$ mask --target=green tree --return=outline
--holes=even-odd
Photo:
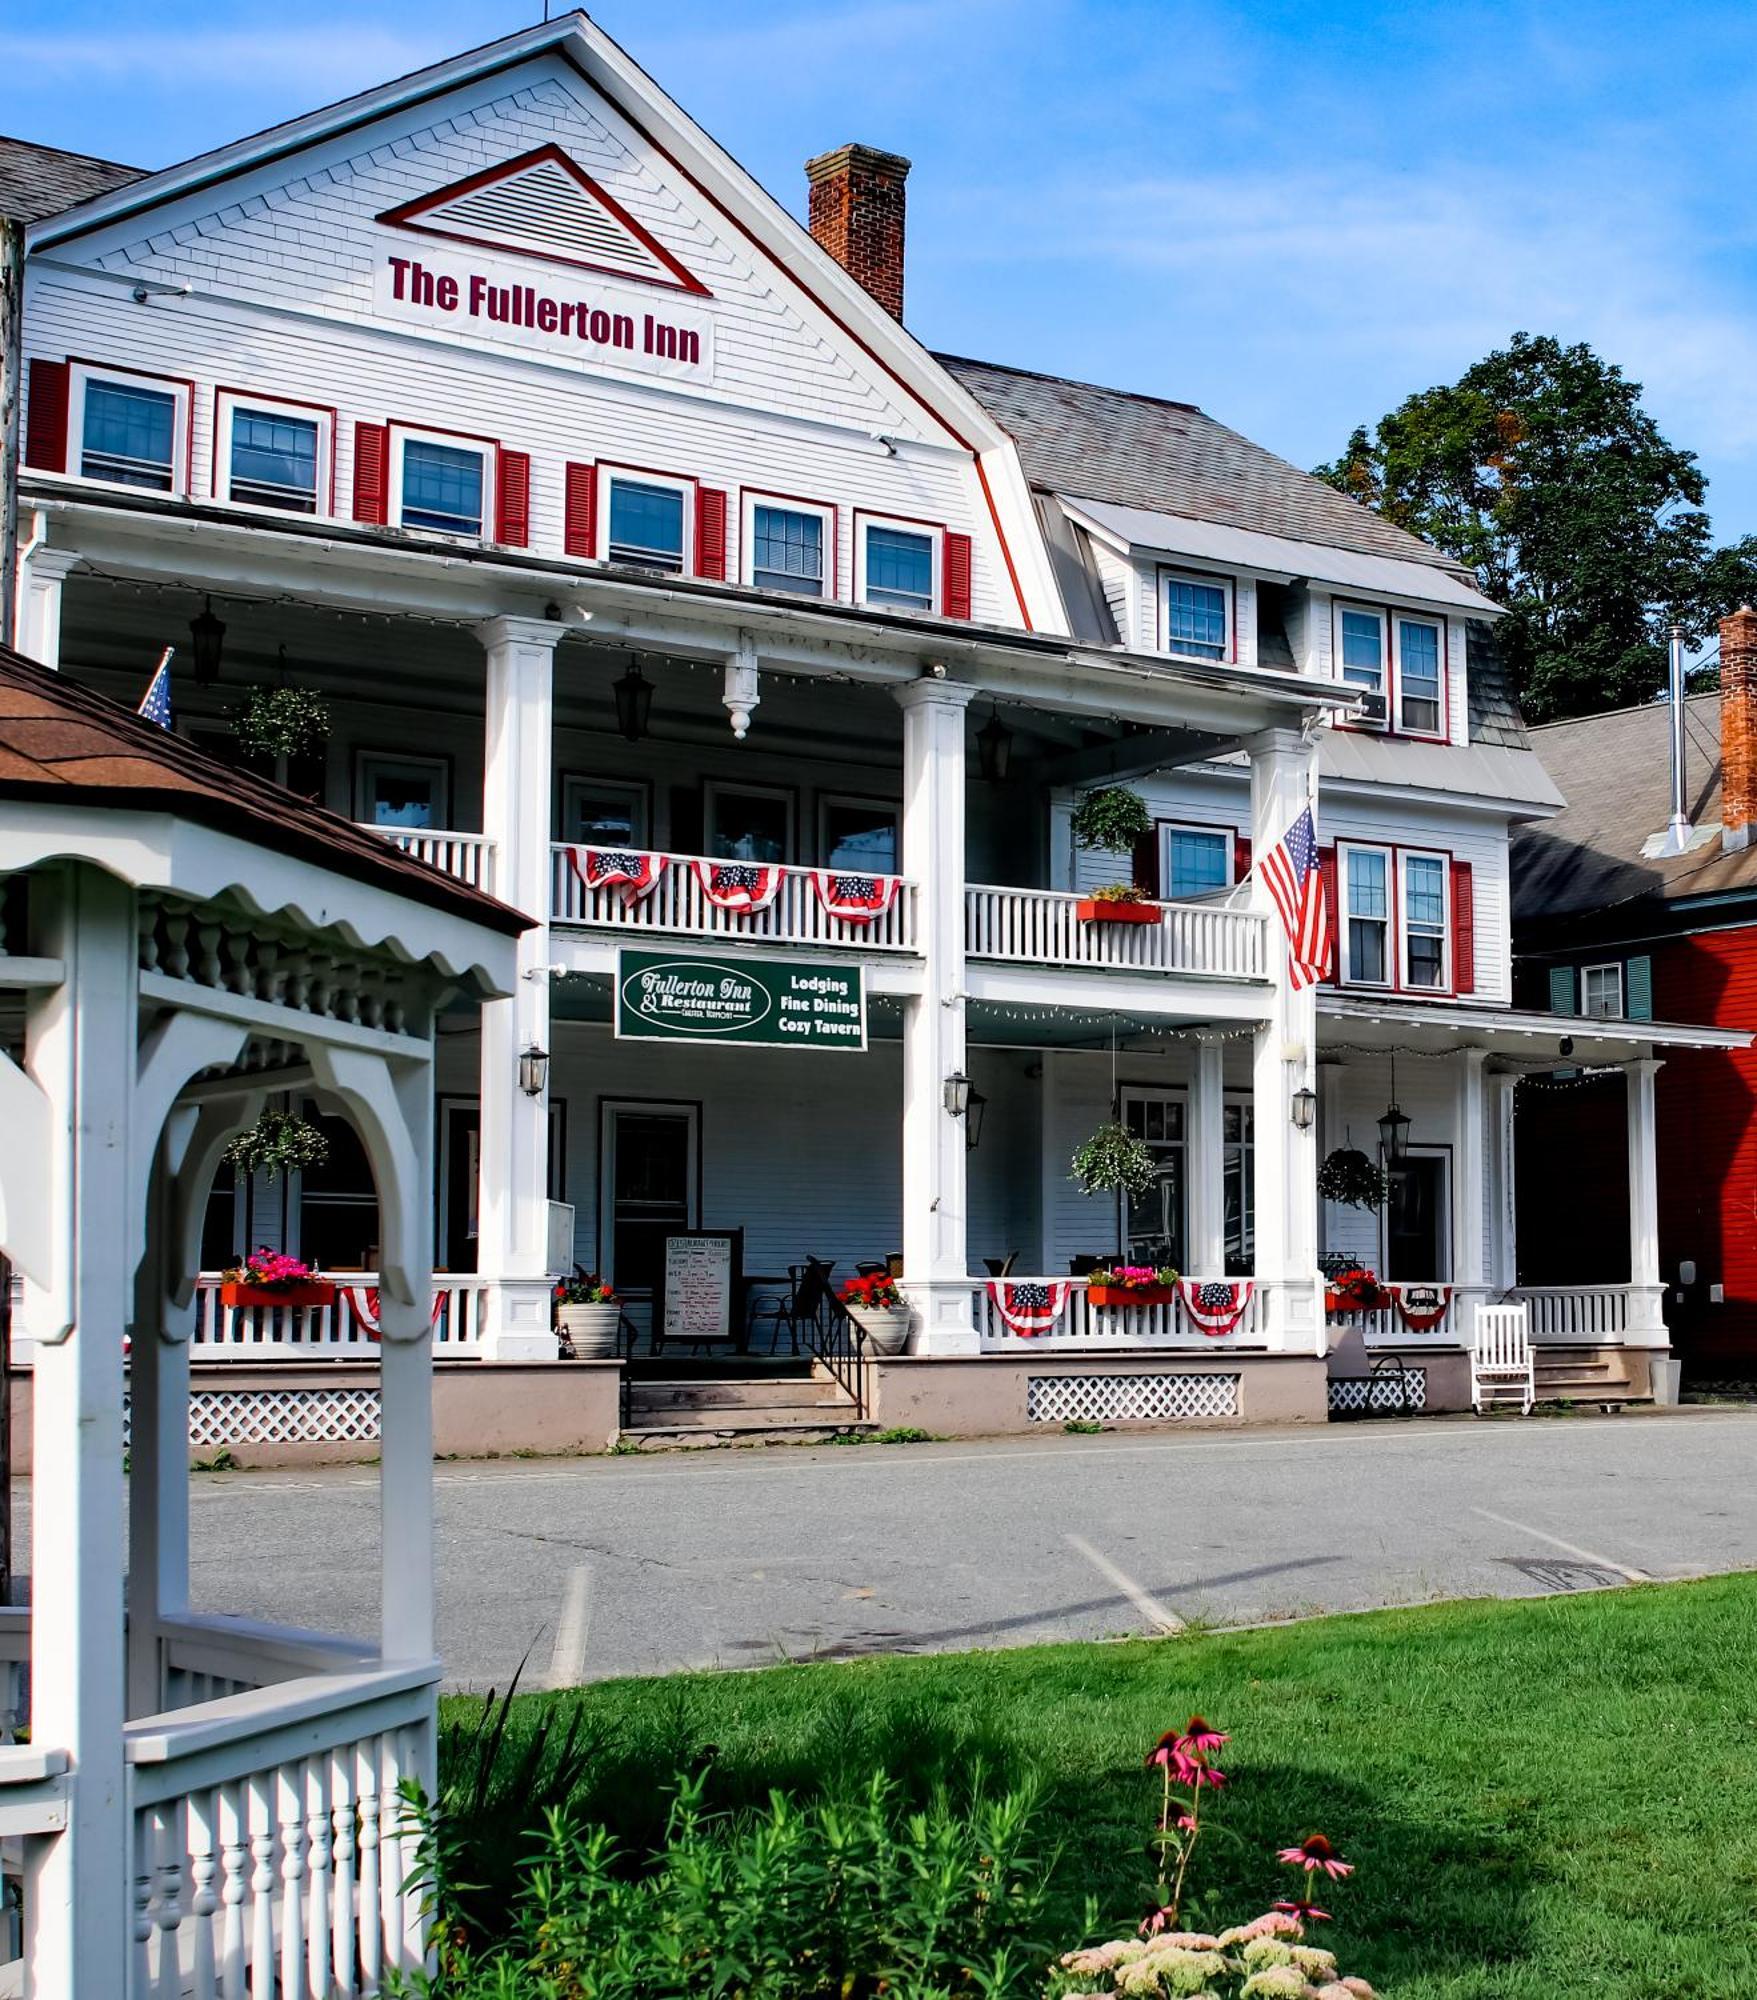
[[[1521,333],[1449,384],[1412,395],[1372,430],[1358,428],[1339,458],[1316,475],[1474,569],[1484,591],[1508,609],[1496,632],[1521,705],[1534,721],[1644,702],[1664,683],[1666,629],[1676,616],[1696,638],[1714,611],[1708,600],[1709,520],[1702,508],[1705,484],[1694,455],[1669,443],[1641,404],[1641,387],[1587,346]],[[1731,588],[1736,563],[1723,563],[1718,588]],[[1757,542],[1743,567],[1757,575]]]

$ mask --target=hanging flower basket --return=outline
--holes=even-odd
[[[1317,1194],[1321,1200],[1370,1211],[1381,1209],[1389,1197],[1389,1176],[1383,1168],[1357,1149],[1343,1148],[1331,1152],[1320,1165],[1316,1179]]]
[[[1107,787],[1081,794],[1071,815],[1070,828],[1076,844],[1082,850],[1127,853],[1153,833],[1153,820],[1141,797],[1122,787]]]
[[[331,716],[327,704],[313,692],[296,686],[256,687],[250,689],[233,720],[234,733],[245,750],[263,756],[297,757],[320,748],[331,732]]]
[[[1086,1194],[1115,1191],[1138,1197],[1144,1195],[1157,1178],[1158,1167],[1148,1146],[1118,1122],[1099,1127],[1074,1153],[1071,1161],[1072,1177]]]
[[[320,1129],[292,1112],[265,1109],[253,1126],[233,1139],[225,1149],[224,1156],[241,1178],[260,1172],[271,1184],[282,1174],[324,1166],[330,1155],[329,1141]]]

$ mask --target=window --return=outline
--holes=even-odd
[[[367,753],[360,756],[358,786],[360,819],[373,826],[415,829],[443,829],[448,825],[449,770],[443,758],[400,757]]]
[[[1385,620],[1377,611],[1343,608],[1337,614],[1337,650],[1340,666],[1340,677],[1344,683],[1370,692],[1383,693],[1385,689]]]
[[[1436,735],[1443,734],[1442,683],[1442,640],[1440,627],[1427,621],[1399,619],[1397,623],[1397,652],[1398,726],[1413,733]]]
[[[328,510],[332,421],[328,413],[301,406],[241,399],[222,393],[217,408],[216,468],[221,469],[215,485],[233,502],[307,514]]]
[[[1443,857],[1427,855],[1404,856],[1402,870],[1404,917],[1404,983],[1411,988],[1440,989],[1446,985],[1447,897],[1447,863]]]
[[[1168,573],[1164,579],[1165,621],[1165,649],[1170,653],[1217,660],[1225,658],[1228,650],[1228,591],[1222,584]]]
[[[1587,1017],[1618,1018],[1624,1015],[1623,968],[1619,963],[1585,966],[1582,971],[1582,1011]]]
[[[709,857],[765,864],[786,863],[791,856],[793,828],[793,796],[787,791],[723,786],[710,782],[705,788],[706,849]]]
[[[867,604],[886,605],[931,612],[935,607],[935,536],[928,532],[872,522],[862,523],[862,601]]]
[[[82,377],[80,472],[88,478],[164,492],[181,491],[180,445],[185,429],[186,394],[171,388],[106,377]]]
[[[1351,983],[1386,985],[1391,984],[1389,944],[1391,855],[1383,849],[1344,848],[1342,858],[1344,978]]]
[[[588,777],[571,776],[564,779],[562,790],[562,840],[598,847],[645,849],[649,841],[647,799],[644,786],[602,781]]]
[[[1185,1107],[1181,1097],[1163,1091],[1125,1090],[1122,1095],[1123,1122],[1130,1133],[1146,1145],[1155,1162],[1155,1177],[1144,1194],[1122,1197],[1121,1226],[1125,1257],[1132,1264],[1185,1267]]]
[[[826,596],[828,521],[824,510],[786,507],[759,500],[750,505],[746,529],[751,558],[749,580],[753,587],[815,597]]]
[[[898,872],[900,847],[898,809],[885,803],[833,798],[820,802],[822,866],[861,873],[894,875]]]
[[[609,479],[607,558],[610,562],[661,573],[682,574],[686,565],[686,521],[685,492],[681,485],[614,476]]]
[[[401,437],[401,526],[467,536],[481,536],[486,516],[486,488],[485,453],[479,448],[449,444],[428,437]]]
[[[1173,901],[1204,896],[1232,887],[1233,836],[1230,831],[1178,826],[1161,827],[1161,881],[1164,894]]]
[[[1226,1276],[1250,1276],[1254,1268],[1254,1109],[1249,1101],[1227,1101],[1223,1108],[1223,1209]]]

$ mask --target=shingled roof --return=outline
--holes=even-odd
[[[106,809],[164,812],[188,819],[512,936],[532,927],[524,915],[401,851],[394,844],[256,775],[225,765],[171,732],[7,648],[0,647],[0,800],[25,799]]]
[[[25,224],[50,216],[144,176],[141,170],[88,156],[0,135],[0,218]]]

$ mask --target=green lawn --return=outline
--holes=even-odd
[[[1235,1921],[1257,1913],[1288,1881],[1269,1850],[1316,1827],[1329,1834],[1359,1872],[1334,1892],[1330,1945],[1393,2000],[1555,2000],[1584,1995],[1640,2000],[1757,1995],[1757,1576],[1518,1603],[1474,1603],[1319,1621],[1267,1631],[626,1681],[521,1703],[514,1729],[531,1725],[542,1701],[579,1711],[596,1746],[580,1804],[638,1844],[657,1828],[667,1773],[710,1760],[717,1799],[732,1805],[780,1787],[815,1795],[883,1766],[917,1787],[983,1767],[1001,1782],[1028,1769],[1047,1781],[1051,1823],[1066,1836],[1059,1876],[1070,1948],[1081,1941],[1084,1896],[1098,1894],[1111,1933],[1130,1926],[1144,1903],[1143,1839],[1152,1803],[1140,1760],[1160,1733],[1198,1711],[1233,1734],[1220,1820],[1243,1838],[1207,1846],[1203,1866]]]

